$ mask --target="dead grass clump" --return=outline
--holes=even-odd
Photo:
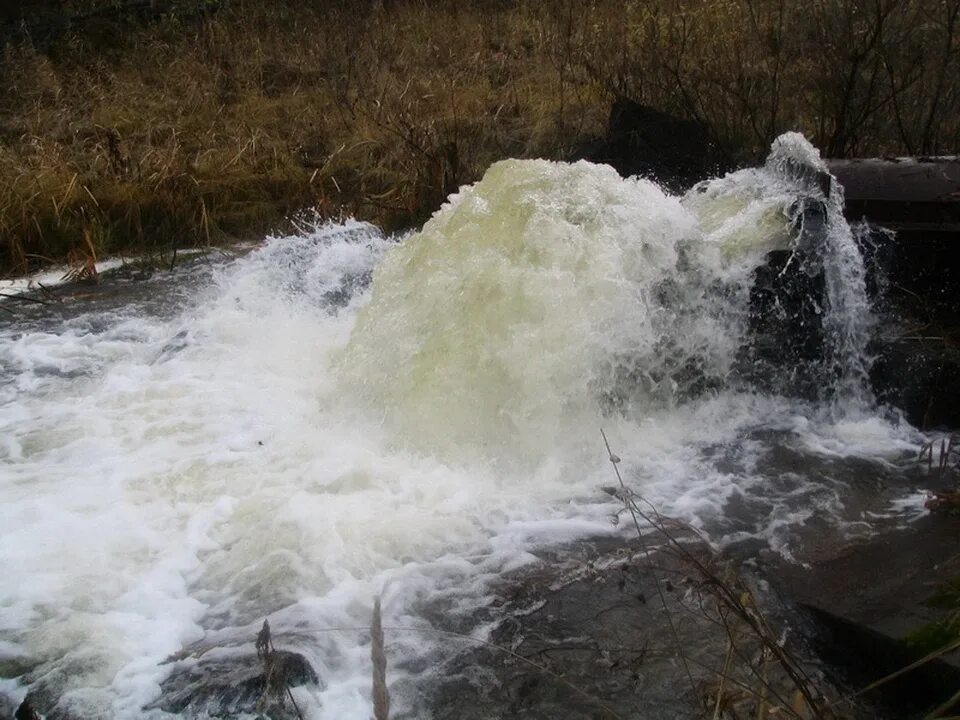
[[[257,655],[262,661],[264,665],[264,689],[256,708],[260,712],[264,712],[272,701],[278,701],[282,707],[288,696],[298,718],[303,720],[303,716],[292,692],[290,680],[287,674],[286,658],[281,654],[277,653],[273,645],[269,622],[265,619],[263,625],[256,639],[255,644]]]
[[[958,457],[960,450],[955,437],[952,433],[939,436],[933,436],[922,445],[917,458],[918,463],[926,465],[928,474],[934,475],[939,482],[952,478],[954,485],[958,482],[955,474],[960,464]],[[925,504],[926,508],[935,513],[956,515],[960,513],[960,489],[955,488],[951,489],[941,488],[931,493]]]
[[[700,544],[706,553],[698,552],[698,548],[678,539],[675,522],[663,517],[654,507],[627,487],[619,471],[620,458],[613,453],[605,434],[601,428],[603,440],[618,481],[622,501],[633,522],[639,542],[647,543],[641,521],[655,533],[657,540],[667,543],[665,550],[678,559],[690,571],[693,590],[691,608],[724,630],[727,638],[726,658],[722,668],[700,667],[715,676],[716,681],[700,688],[695,684],[688,663],[696,663],[686,653],[674,630],[675,646],[694,691],[700,692],[713,717],[740,717],[745,711],[757,718],[789,717],[804,720],[814,718],[828,720],[844,716],[835,712],[801,662],[787,647],[766,618],[750,589],[746,587],[732,567],[723,565],[705,542]],[[661,605],[669,618],[670,614],[659,577],[654,577]],[[691,527],[682,528],[699,538]],[[670,627],[674,628],[674,620],[670,617]]]
[[[0,269],[19,273],[64,257],[89,235],[97,254],[215,242],[262,233],[299,209],[313,207],[330,216],[347,212],[393,229],[421,221],[461,184],[477,179],[490,163],[505,156],[563,156],[578,140],[569,130],[575,119],[580,133],[599,132],[606,114],[601,95],[581,93],[578,103],[560,94],[546,47],[553,41],[540,11],[503,5],[405,2],[356,7],[353,3],[236,3],[223,3],[218,13],[184,19],[171,14],[149,24],[124,27],[127,33],[104,50],[79,33],[62,37],[41,51],[26,40],[5,46],[0,66]],[[491,33],[490,19],[504,34]]]
[[[395,0],[391,2],[271,2],[151,3],[147,14],[119,3],[93,0],[65,4],[54,14],[78,13],[89,19],[52,34],[14,32],[0,50],[0,271],[21,272],[66,256],[88,233],[98,254],[177,247],[259,234],[296,211],[310,206],[331,217],[346,212],[391,229],[423,221],[458,185],[477,179],[491,162],[506,157],[569,158],[604,130],[612,98],[629,98],[708,125],[714,141],[731,160],[751,160],[764,154],[775,134],[800,128],[828,155],[941,152],[960,143],[960,119],[954,111],[960,97],[960,0],[825,0],[802,6],[782,0],[653,0],[646,2],[548,0],[541,2]],[[22,5],[25,23],[49,23],[53,10]]]

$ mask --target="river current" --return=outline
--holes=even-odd
[[[442,598],[465,617],[488,602],[489,580],[533,561],[532,549],[619,533],[617,500],[601,489],[614,483],[600,431],[604,427],[630,486],[661,511],[703,531],[719,547],[763,547],[797,562],[818,543],[911,521],[922,504],[915,491],[897,480],[923,440],[893,409],[876,405],[866,384],[872,323],[859,250],[842,214],[842,192],[826,201],[823,392],[814,399],[792,395],[790,370],[762,392],[742,374],[754,275],[771,251],[791,252],[799,238],[797,199],[818,192],[784,170],[785,159],[820,168],[819,155],[798,135],[779,138],[766,165],[709,181],[678,197],[643,179],[623,179],[606,166],[511,160],[493,165],[481,181],[456,193],[419,232],[394,238],[360,222],[312,225],[244,252],[197,257],[145,280],[108,279],[94,290],[70,289],[53,305],[12,305],[0,317],[0,689],[16,701],[36,687],[77,717],[171,717],[153,706],[174,664],[161,662],[193,643],[250,643],[266,617],[283,647],[305,654],[323,682],[293,691],[307,717],[337,719],[370,717],[369,637],[361,632],[379,595],[386,626],[428,627],[416,609],[427,598]],[[407,632],[386,638],[389,658],[430,657],[436,636]]]

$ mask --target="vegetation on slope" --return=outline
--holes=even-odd
[[[505,157],[575,158],[590,140],[603,134],[612,100],[629,98],[708,125],[716,144],[732,162],[755,160],[784,129],[800,129],[829,155],[954,152],[960,142],[960,0],[706,0],[543,0],[384,0],[363,5],[345,0],[302,2],[79,0],[61,3],[27,3],[6,15],[0,53],[0,271],[23,272],[47,262],[129,250],[148,251],[260,234],[305,207],[331,217],[345,212],[393,228],[423,221],[457,185],[476,179],[492,161]]]

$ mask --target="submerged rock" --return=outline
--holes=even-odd
[[[711,140],[709,127],[699,122],[681,119],[648,106],[621,97],[612,104],[606,136],[582,152],[587,160],[611,165],[623,176],[639,175],[652,178],[671,190],[682,190],[707,177],[719,175],[728,168],[719,149]]]
[[[908,528],[823,547],[803,558],[803,565],[785,562],[769,554],[761,563],[762,572],[776,592],[812,616],[811,637],[816,650],[838,676],[854,687],[863,687],[902,669],[934,649],[913,643],[919,632],[951,617],[954,607],[940,607],[931,601],[941,583],[955,578],[957,571],[956,538],[958,526],[955,518],[930,515],[914,522]],[[865,700],[876,703],[894,718],[925,718],[931,709],[953,698],[960,683],[960,668],[954,652],[927,663],[865,695]]]
[[[756,597],[720,558],[682,529],[673,528],[686,552],[663,547],[647,553],[642,546],[622,540],[598,540],[561,551],[500,589],[498,602],[501,621],[490,640],[499,648],[469,647],[434,669],[430,683],[419,677],[410,687],[397,682],[396,693],[414,698],[398,718],[432,717],[436,720],[483,720],[496,717],[595,719],[620,717],[656,720],[698,717],[720,704],[744,717],[757,717],[756,701],[749,689],[759,692],[757,669],[762,665],[771,696],[790,697],[796,690],[775,660],[764,660],[763,641],[725,609],[720,616],[714,591],[725,581],[740,599]],[[796,660],[807,668],[807,688],[816,702],[835,691],[805,661]],[[725,660],[731,638],[718,618],[723,617],[736,634],[737,657]],[[768,642],[795,645],[796,633],[767,637]],[[718,685],[717,678],[724,667],[730,684]],[[761,612],[751,604],[748,613]],[[747,684],[747,693],[737,683]]]
[[[27,698],[19,705],[14,715],[14,720],[40,720],[40,715],[33,707],[29,698]]]
[[[218,717],[232,717],[240,713],[263,713],[274,720],[298,717],[287,694],[287,689],[309,684],[317,685],[320,681],[309,661],[302,654],[286,651],[273,651],[268,655],[269,663],[265,663],[256,654],[245,651],[241,653],[214,650],[195,661],[185,661],[161,684],[162,696],[147,709],[159,709],[172,713]]]

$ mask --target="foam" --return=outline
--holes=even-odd
[[[748,526],[723,525],[732,500],[758,495],[766,479],[759,470],[770,444],[749,434],[773,430],[811,454],[887,456],[916,447],[909,429],[870,414],[846,420],[799,401],[727,389],[698,396],[685,386],[682,371],[690,357],[721,382],[730,371],[743,331],[750,273],[771,248],[789,247],[789,186],[766,169],[735,173],[679,200],[644,180],[621,180],[609,167],[512,160],[495,165],[481,182],[458,193],[417,235],[391,239],[362,222],[320,226],[266,245],[220,268],[179,312],[134,316],[116,311],[28,329],[4,326],[0,355],[0,564],[6,581],[0,588],[0,651],[26,655],[39,663],[35,676],[77,711],[125,718],[162,716],[140,709],[157,699],[170,666],[159,662],[193,641],[251,643],[265,615],[270,617],[279,646],[304,652],[325,682],[324,690],[297,690],[298,701],[313,718],[368,718],[369,649],[354,628],[366,627],[374,595],[383,594],[384,625],[423,625],[422,604],[443,603],[454,613],[485,605],[490,580],[534,562],[536,547],[627,531],[610,523],[620,505],[600,488],[615,482],[598,430],[604,426],[629,484],[666,513],[708,530],[720,543],[740,537],[767,538],[789,553],[789,528],[816,513],[830,517],[831,504],[797,510],[801,477],[780,496],[774,487]],[[431,635],[391,635],[391,654],[415,658],[436,649]],[[716,454],[734,447],[732,467],[721,469]]]

